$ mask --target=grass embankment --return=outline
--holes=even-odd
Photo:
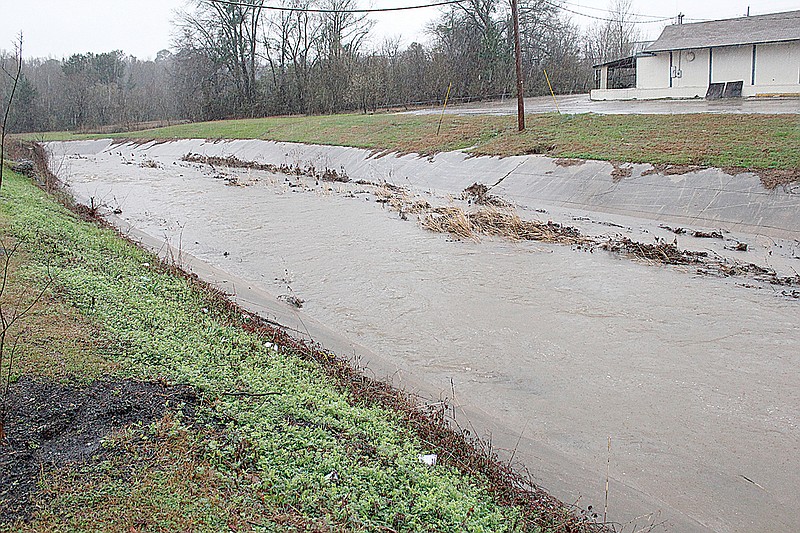
[[[135,132],[115,134],[110,137],[145,139],[201,138],[208,139],[254,139],[350,146],[382,151],[429,154],[443,151],[469,149],[473,154],[506,156],[530,154],[544,154],[555,157],[643,163],[709,166],[727,168],[800,170],[800,115],[734,115],[712,114],[674,115],[571,115],[539,114],[527,116],[527,132],[517,133],[515,117],[447,115],[437,136],[438,117],[389,114],[365,115],[346,114],[330,116],[286,117],[195,123]],[[31,134],[26,137],[35,140],[62,140],[105,137],[110,135],[85,135],[58,132],[46,134]]]
[[[23,241],[24,257],[13,273],[13,293],[34,292],[48,276],[53,280],[42,301],[26,320],[15,375],[82,384],[96,380],[130,378],[187,384],[197,389],[202,399],[194,421],[169,413],[150,426],[129,428],[105,438],[102,458],[43,473],[29,523],[0,524],[5,531],[109,530],[406,531],[493,531],[552,530],[554,522],[574,522],[558,509],[537,517],[528,509],[498,503],[498,492],[484,475],[457,468],[459,459],[424,439],[406,423],[408,415],[356,396],[314,361],[291,349],[292,343],[231,306],[211,290],[161,264],[155,257],[119,237],[114,231],[80,219],[21,176],[7,173],[0,195],[0,225],[4,239]],[[431,468],[419,461],[419,454],[439,452],[440,463]]]

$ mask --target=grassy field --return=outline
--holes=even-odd
[[[711,166],[729,168],[800,170],[800,115],[733,115],[711,114],[679,115],[572,115],[540,114],[527,116],[527,132],[517,133],[515,117],[447,115],[437,136],[438,117],[400,114],[346,115],[281,117],[197,123],[111,135],[115,137],[145,139],[200,138],[211,139],[255,139],[350,146],[382,151],[412,152],[426,154],[452,150],[466,150],[477,155],[507,156],[529,154],[544,154],[555,157],[645,163]],[[62,140],[110,136],[55,133],[26,135],[29,140]]]
[[[25,323],[13,380],[25,376],[82,386],[101,379],[128,379],[186,384],[198,391],[202,401],[195,421],[168,414],[150,425],[125,428],[104,438],[103,448],[112,452],[90,463],[42,472],[29,522],[0,523],[2,531],[126,530],[185,531],[549,531],[568,518],[562,509],[541,514],[502,501],[484,473],[462,465],[445,450],[426,440],[408,422],[408,415],[364,398],[342,384],[354,378],[345,372],[343,380],[332,379],[330,368],[338,364],[324,354],[325,369],[275,330],[265,329],[207,289],[159,262],[157,258],[121,238],[113,231],[86,221],[60,205],[22,176],[7,173],[0,194],[0,226],[4,242],[21,242],[23,254],[12,270],[8,306],[15,294],[34,293],[51,277],[52,284]],[[440,463],[430,468],[418,459],[423,453],[439,453]]]

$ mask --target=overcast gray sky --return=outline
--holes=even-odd
[[[158,51],[170,47],[171,23],[176,11],[186,4],[186,0],[0,0],[0,49],[11,49],[14,36],[22,31],[24,35],[26,57],[52,57],[60,59],[74,53],[110,51],[120,49],[141,59],[153,58]],[[700,19],[729,18],[744,15],[749,4],[752,15],[781,11],[800,10],[800,0],[633,0],[634,11],[644,16],[671,17],[682,11],[687,18]],[[426,23],[438,14],[439,10],[435,8],[373,16],[377,22],[373,34],[376,41],[388,36],[401,36],[404,44],[425,39],[424,30]],[[607,16],[608,0],[567,0],[565,7],[578,12],[601,17]],[[384,7],[426,4],[430,0],[358,0],[361,7]],[[641,24],[645,38],[656,38],[665,23]],[[576,15],[569,15],[582,26],[594,23],[592,19]]]

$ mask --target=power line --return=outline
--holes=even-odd
[[[606,22],[620,22],[616,19],[615,19],[582,13],[551,2],[547,0],[543,0],[544,3],[552,7],[583,17]],[[636,24],[647,24],[664,22],[669,21],[674,19],[674,17],[665,17],[660,19],[645,21],[637,21],[633,20],[629,23]]]
[[[257,7],[262,9],[278,11],[293,12],[318,13],[336,14],[361,13],[370,13],[400,11],[439,7],[464,3],[467,0],[447,0],[428,4],[402,7],[380,8],[350,9],[302,8],[298,7],[276,6],[262,5],[231,0],[209,0],[213,3],[235,6],[246,7]]]
[[[219,4],[244,7],[256,7],[263,9],[275,11],[338,14],[352,14],[391,12],[431,8],[462,4],[468,0],[445,0],[421,5],[381,8],[347,9],[334,9],[260,5],[254,2],[248,2],[241,0],[209,0],[210,2]],[[618,19],[592,15],[564,7],[562,4],[609,13],[615,13],[610,10],[583,5],[563,0],[555,0],[560,3],[555,3],[548,0],[542,0],[544,4],[563,11],[586,18],[607,22],[618,22]],[[650,18],[654,20],[631,20],[630,24],[644,24],[659,23],[674,20],[676,17],[659,17],[655,15],[645,15],[632,13],[628,16],[643,18]],[[710,22],[715,20],[686,18],[685,20],[701,22]],[[793,19],[798,17],[781,17],[781,20]]]
[[[572,6],[579,8],[602,12],[607,13],[615,13],[615,11],[609,9],[583,5],[571,2],[564,0],[559,0],[560,3]],[[635,13],[631,13],[631,16],[633,16],[641,18],[658,19],[658,21],[662,21],[666,19],[660,15],[647,15]],[[670,20],[675,17],[669,17]]]

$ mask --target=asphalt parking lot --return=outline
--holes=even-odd
[[[704,99],[678,100],[590,101],[588,93],[578,95],[559,95],[555,97],[559,112],[569,114],[591,113],[604,114],[681,114],[704,113],[735,114],[800,114],[800,98],[745,98],[708,101]],[[449,106],[446,112],[451,114],[472,115],[509,115],[517,113],[517,101],[512,98],[485,102],[479,102]],[[525,113],[548,113],[557,111],[553,98],[549,96],[525,98]],[[441,113],[441,107],[410,111],[414,114],[426,114]]]

